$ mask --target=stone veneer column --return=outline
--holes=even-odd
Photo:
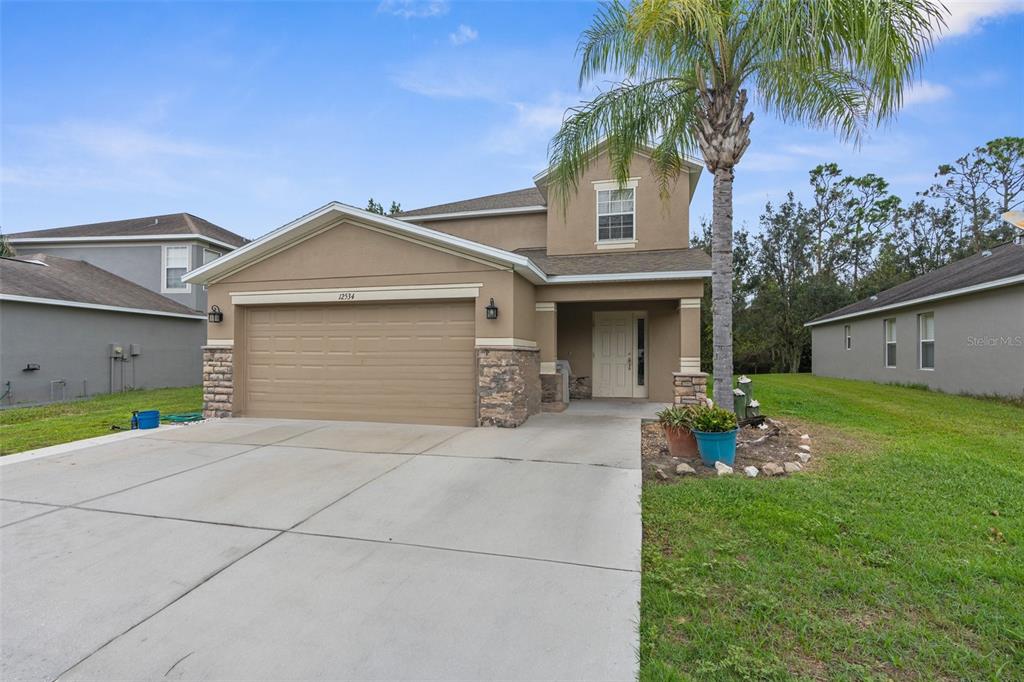
[[[479,346],[476,350],[478,378],[478,425],[483,426],[516,427],[524,423],[529,416],[540,412],[541,395],[539,350],[535,348]]]
[[[674,405],[704,405],[710,402],[707,397],[707,374],[702,372],[690,373],[673,372],[673,379]]]
[[[232,347],[210,346],[203,346],[203,417],[210,418],[231,417],[233,402],[233,351]]]

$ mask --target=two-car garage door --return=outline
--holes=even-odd
[[[416,302],[411,303],[254,306],[246,308],[242,415],[249,416],[474,425],[476,412],[475,333],[474,309],[471,301],[445,302]]]

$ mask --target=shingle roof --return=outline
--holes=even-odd
[[[515,252],[527,257],[549,276],[609,274],[653,272],[706,271],[711,267],[710,257],[701,249],[676,249],[589,254],[581,255],[547,255],[545,248],[523,248]]]
[[[812,320],[809,324],[824,322],[837,318],[868,313],[878,308],[894,306],[898,304],[1020,275],[1024,275],[1024,245],[1009,243],[990,249],[991,255],[976,254],[937,269],[897,286]]]
[[[156,311],[175,314],[196,315],[200,313],[159,294],[83,261],[66,259],[44,254],[37,254],[15,258],[0,258],[0,294]]]
[[[186,213],[177,213],[167,215],[153,216],[106,222],[21,232],[8,235],[9,239],[16,240],[23,238],[41,238],[54,239],[67,238],[127,236],[131,237],[155,235],[180,234],[191,234],[208,237],[237,247],[245,244],[248,240],[232,232],[196,216]]]
[[[435,214],[456,213],[485,210],[521,208],[547,205],[546,201],[536,187],[523,189],[437,205],[402,212],[395,217],[402,219],[418,216]]]

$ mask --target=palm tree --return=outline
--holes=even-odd
[[[635,0],[627,5],[618,0],[603,6],[580,40],[580,87],[608,73],[620,80],[603,90],[593,100],[570,110],[550,145],[551,189],[563,205],[577,190],[580,176],[605,148],[617,180],[626,181],[635,150],[648,148],[663,197],[671,180],[681,172],[685,157],[699,150],[714,180],[712,222],[712,277],[714,402],[724,407],[732,406],[732,201],[734,170],[749,145],[753,113],[748,110],[748,89],[762,109],[786,121],[835,130],[842,139],[856,143],[868,126],[882,122],[900,109],[904,87],[917,75],[938,27],[944,25],[945,8],[932,0]]]

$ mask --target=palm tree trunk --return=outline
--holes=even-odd
[[[716,405],[729,410],[733,410],[732,391],[733,357],[732,339],[733,215],[733,169],[718,167],[714,176],[712,226],[712,303],[713,325],[713,398]]]

